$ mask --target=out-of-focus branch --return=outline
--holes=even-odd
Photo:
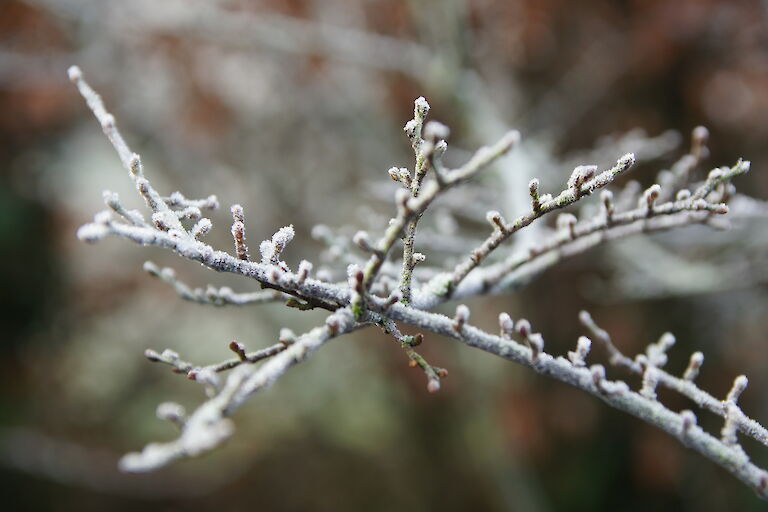
[[[177,278],[174,269],[167,267],[161,268],[152,262],[148,261],[144,263],[144,270],[172,286],[178,295],[185,300],[202,304],[218,306],[259,304],[284,300],[288,300],[291,296],[275,290],[268,290],[246,293],[235,293],[230,287],[223,287],[217,288],[209,285],[205,288],[192,288]]]
[[[304,360],[324,343],[355,328],[355,324],[348,309],[341,309],[328,317],[324,325],[316,328],[300,336],[287,348],[256,369],[248,365],[239,366],[227,378],[219,390],[188,417],[175,419],[181,426],[181,435],[174,441],[163,443],[150,443],[142,451],[125,455],[120,462],[121,469],[132,472],[152,471],[182,457],[197,456],[216,447],[232,435],[234,427],[229,417],[252,394],[267,388],[291,367]]]

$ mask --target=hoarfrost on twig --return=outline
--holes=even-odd
[[[592,394],[609,405],[655,425],[735,475],[766,499],[768,474],[750,461],[737,439],[740,433],[768,446],[768,431],[742,411],[736,402],[748,384],[745,376],[738,376],[724,401],[717,399],[694,384],[704,356],[694,352],[682,378],[663,370],[675,338],[667,333],[634,359],[625,356],[586,311],[579,316],[592,338],[580,337],[565,359],[546,353],[544,339],[525,318],[515,321],[505,312],[498,316],[498,336],[471,325],[469,307],[459,304],[452,318],[428,310],[451,299],[504,291],[564,258],[607,240],[698,223],[711,224],[714,216],[728,213],[726,202],[733,194],[731,179],[750,170],[749,162],[739,160],[734,166],[713,169],[702,184],[688,187],[689,174],[706,153],[707,130],[695,128],[690,152],[643,193],[633,181],[615,196],[606,187],[634,164],[635,156],[628,152],[602,173],[593,165],[576,166],[559,194],[541,194],[539,180],[529,181],[530,210],[510,221],[482,204],[491,233],[453,268],[440,269],[423,285],[414,279],[416,264],[434,261],[430,255],[416,251],[418,221],[440,195],[472,178],[496,162],[521,140],[519,133],[511,129],[496,144],[478,149],[462,166],[450,170],[443,165],[449,131],[444,124],[426,120],[430,105],[421,97],[414,102],[414,117],[404,125],[414,153],[414,169],[392,167],[387,174],[401,185],[394,200],[396,213],[377,242],[361,231],[350,240],[368,255],[367,263],[347,267],[347,283],[332,283],[328,269],[320,268],[312,279],[312,263],[302,259],[295,274],[279,257],[295,235],[292,225],[284,227],[259,245],[260,262],[249,260],[242,206],[232,206],[234,255],[219,251],[202,241],[213,225],[201,212],[219,206],[215,196],[193,201],[176,192],[162,197],[146,176],[140,157],[131,151],[97,93],[85,81],[79,68],[71,67],[68,73],[94,114],[151,212],[152,225],[138,212],[124,209],[115,193],[105,192],[104,199],[109,209],[78,230],[78,237],[91,243],[110,235],[170,250],[209,269],[239,275],[256,282],[265,290],[238,294],[227,288],[192,288],[180,281],[174,271],[147,262],[145,270],[169,284],[184,299],[210,305],[243,304],[281,300],[299,310],[319,308],[329,312],[323,324],[298,336],[284,327],[272,346],[249,352],[243,342],[231,341],[227,346],[236,357],[202,367],[186,361],[177,352],[146,350],[145,356],[201,383],[209,398],[190,414],[173,402],[159,405],[157,415],[176,424],[182,433],[171,442],[148,444],[143,451],[126,455],[119,465],[126,471],[150,471],[177,459],[210,451],[234,433],[230,415],[256,392],[261,391],[332,338],[375,324],[394,337],[413,365],[425,372],[428,392],[436,392],[448,371],[429,364],[414,348],[425,341],[425,332],[440,335],[504,358]],[[563,213],[558,220],[559,231],[521,252],[509,254],[493,263],[483,265],[492,253],[517,232],[547,214],[579,202],[599,190],[602,209],[596,216]],[[657,399],[658,387],[672,389],[725,420],[719,438],[699,428],[693,411],[673,412]],[[609,364],[642,376],[642,389],[634,392],[625,382],[608,378],[605,366],[586,362],[595,342],[608,350]],[[397,285],[390,257],[398,240],[403,240],[403,260]],[[329,229],[317,227],[312,234],[333,241]],[[401,334],[398,323],[419,330],[415,335]]]

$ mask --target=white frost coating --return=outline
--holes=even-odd
[[[272,237],[272,241],[275,245],[276,249],[280,252],[284,249],[286,245],[292,241],[295,235],[294,227],[291,225],[279,229]]]
[[[279,229],[272,237],[271,240],[265,240],[261,242],[259,247],[262,264],[269,265],[278,265],[280,262],[279,257],[286,245],[292,241],[295,235],[294,227],[291,225]],[[313,233],[317,230],[318,236],[322,236],[319,231],[324,227],[318,226],[314,226]]]
[[[586,366],[585,360],[591,348],[591,340],[585,336],[581,336],[578,340],[576,350],[568,352],[568,357],[574,366],[582,367]]]
[[[578,186],[593,177],[598,168],[596,165],[580,165],[575,167],[570,176],[567,182],[568,187],[571,188]]]
[[[159,404],[156,410],[156,415],[159,419],[177,422],[185,420],[186,412],[183,406],[174,402],[164,402]]]
[[[151,211],[157,228],[123,212],[116,195],[106,194],[105,201],[122,219],[114,220],[104,214],[78,231],[78,236],[91,242],[112,234],[141,244],[162,247],[214,270],[247,276],[272,289],[260,292],[295,299],[299,306],[335,310],[323,325],[264,355],[270,359],[256,370],[239,358],[216,369],[235,368],[221,387],[210,365],[193,374],[201,381],[206,381],[212,397],[193,412],[183,425],[180,437],[171,443],[151,444],[141,453],[129,454],[120,463],[125,470],[144,471],[159,467],[179,457],[195,455],[212,448],[231,435],[233,428],[228,416],[254,392],[266,388],[292,366],[333,337],[374,322],[389,325],[399,322],[426,332],[440,334],[520,364],[581,389],[616,407],[663,429],[734,474],[766,498],[767,473],[751,464],[738,444],[737,431],[768,445],[768,432],[742,412],[735,402],[746,386],[746,377],[737,378],[725,404],[700,389],[692,382],[701,360],[693,357],[684,379],[675,377],[660,369],[672,344],[661,340],[647,351],[642,393],[631,391],[625,382],[608,381],[603,365],[584,366],[591,344],[588,338],[580,338],[570,360],[544,353],[544,338],[523,319],[514,324],[508,315],[499,317],[500,336],[495,336],[469,325],[469,309],[460,305],[454,318],[424,311],[450,299],[503,291],[506,286],[517,285],[558,260],[583,251],[604,240],[711,220],[712,215],[726,213],[724,189],[732,195],[728,180],[749,170],[749,163],[740,161],[731,168],[720,168],[690,195],[679,194],[676,201],[665,201],[662,192],[674,196],[675,190],[651,188],[644,197],[646,208],[629,209],[622,198],[617,199],[608,223],[608,214],[567,223],[570,236],[549,238],[521,254],[478,269],[483,260],[511,235],[545,214],[569,206],[607,185],[635,162],[632,154],[623,155],[614,166],[598,174],[593,166],[578,167],[561,193],[538,197],[539,205],[509,224],[513,229],[498,229],[454,268],[436,272],[430,282],[415,291],[410,301],[401,301],[397,291],[386,298],[371,295],[369,290],[382,288],[395,277],[383,264],[406,229],[447,189],[459,185],[496,161],[519,140],[519,132],[511,131],[493,146],[481,148],[459,169],[441,169],[438,179],[420,184],[419,168],[413,175],[413,194],[401,188],[397,196],[397,216],[389,223],[364,269],[354,268],[348,285],[332,284],[307,277],[311,267],[303,262],[295,275],[278,258],[295,234],[292,227],[283,228],[261,246],[262,264],[235,258],[196,239],[211,228],[202,220],[187,234],[178,217],[196,217],[202,205],[175,193],[165,199],[153,189],[142,168],[138,156],[131,152],[97,94],[83,80],[80,70],[72,67],[68,72],[102,126]],[[721,441],[696,426],[691,414],[676,414],[655,398],[656,385],[676,390],[706,409],[726,418]],[[146,270],[172,285],[182,297],[210,304],[234,303],[240,295],[224,288],[192,289],[180,282],[173,273],[149,264]],[[429,105],[422,97],[414,103],[414,119],[406,127],[418,157],[433,158],[420,136]],[[611,348],[610,361],[639,373],[640,363],[619,353],[602,330],[595,330],[592,338]],[[185,370],[191,367],[175,353],[147,351],[147,358]],[[159,411],[167,418],[183,416],[179,410],[166,406]],[[431,138],[441,135],[441,125],[423,127]],[[511,340],[513,328],[528,346]],[[354,316],[347,306],[359,299]],[[399,169],[391,174],[407,183]],[[322,238],[333,239],[335,235],[328,229]],[[532,200],[538,186],[531,182]],[[429,389],[438,389],[433,379]],[[488,219],[497,224],[496,214]],[[240,353],[245,349],[235,344]]]
[[[423,131],[425,139],[434,141],[447,139],[450,133],[450,129],[445,124],[435,121],[429,121],[424,127]]]
[[[207,234],[212,228],[212,222],[207,218],[202,218],[196,223],[191,232],[195,239],[199,239]]]
[[[740,396],[746,388],[748,384],[748,378],[744,375],[740,375],[735,379],[732,387],[727,396],[726,401],[731,402],[735,404],[738,400]]]
[[[272,240],[265,240],[260,243],[259,249],[260,251],[262,264],[272,264],[272,259],[275,253],[275,246]]]
[[[80,240],[91,243],[99,241],[111,233],[110,229],[106,225],[92,223],[81,226],[77,231],[76,235]]]

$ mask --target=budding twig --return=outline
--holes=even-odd
[[[250,353],[237,341],[228,345],[237,357],[219,364],[197,367],[170,350],[145,353],[149,359],[166,364],[203,384],[210,398],[189,416],[173,406],[164,406],[160,416],[180,421],[180,438],[168,443],[148,445],[144,451],[124,457],[120,466],[131,471],[154,469],[177,458],[209,450],[231,435],[232,426],[227,417],[255,392],[265,388],[331,338],[375,322],[393,333],[413,364],[424,370],[430,391],[436,391],[446,371],[429,365],[413,348],[423,340],[423,334],[402,336],[394,322],[402,322],[423,331],[440,334],[521,364],[596,395],[609,404],[645,420],[682,439],[688,445],[713,460],[768,498],[768,475],[749,461],[738,444],[737,431],[768,445],[768,431],[743,413],[736,402],[746,386],[746,377],[739,377],[723,402],[700,390],[693,381],[702,357],[693,357],[682,379],[662,370],[674,338],[667,334],[634,361],[624,356],[586,313],[581,319],[592,332],[592,338],[608,347],[611,362],[643,375],[643,386],[639,393],[630,390],[625,382],[607,380],[603,365],[585,366],[592,341],[583,336],[566,359],[545,353],[543,335],[533,332],[527,320],[512,321],[508,314],[499,315],[499,337],[469,324],[469,309],[460,304],[453,319],[425,310],[448,299],[454,292],[476,294],[500,287],[510,269],[541,262],[544,267],[562,255],[593,245],[592,234],[602,239],[623,236],[638,228],[650,230],[705,221],[713,214],[724,214],[728,208],[722,202],[733,194],[728,180],[750,168],[748,162],[739,161],[734,167],[715,169],[693,193],[679,191],[664,181],[642,194],[640,206],[629,210],[627,197],[636,203],[640,192],[628,185],[614,205],[609,193],[601,194],[605,215],[579,222],[573,217],[563,217],[561,235],[527,252],[526,259],[501,262],[496,268],[477,270],[483,286],[456,288],[502,241],[546,213],[565,207],[604,187],[635,162],[631,153],[624,156],[611,168],[597,175],[594,166],[576,167],[563,191],[555,196],[540,195],[536,181],[530,183],[531,211],[508,224],[496,211],[487,216],[494,233],[451,272],[437,275],[425,288],[412,293],[412,270],[424,257],[413,249],[417,220],[440,193],[476,175],[511,148],[520,137],[512,131],[492,147],[479,149],[462,168],[438,170],[448,131],[439,123],[424,124],[429,104],[421,98],[414,104],[414,119],[405,126],[416,157],[413,175],[398,168],[389,174],[405,186],[396,195],[397,213],[381,240],[374,244],[361,234],[353,242],[371,254],[365,269],[350,266],[347,287],[308,277],[312,265],[303,261],[294,275],[279,255],[295,235],[291,227],[283,228],[260,245],[261,262],[248,261],[242,208],[232,208],[236,258],[199,241],[211,229],[199,210],[216,202],[195,203],[178,194],[160,197],[144,175],[140,159],[129,150],[99,98],[83,80],[77,67],[69,73],[92,109],[152,212],[152,225],[120,206],[116,196],[106,195],[107,205],[124,220],[114,218],[109,211],[96,214],[94,222],[81,228],[78,235],[91,242],[112,234],[143,244],[167,248],[206,267],[255,278],[263,286],[291,296],[291,301],[302,309],[321,307],[334,311],[322,325],[300,336],[282,329],[278,344]],[[692,399],[697,404],[725,418],[720,441],[696,426],[693,413],[675,413],[658,401],[657,386],[670,388]],[[384,299],[391,274],[378,275],[395,242],[404,235],[404,262],[400,288]],[[148,270],[173,285],[181,295],[197,296],[170,272],[150,265]],[[704,134],[695,134],[691,159],[702,157]],[[229,294],[213,289],[202,293],[212,303]],[[181,219],[197,220],[190,235],[181,224]],[[436,180],[424,181],[430,165],[436,170]],[[235,368],[225,380],[217,377],[218,371]],[[515,332],[528,347],[509,340]],[[677,200],[664,202],[664,194],[676,194]],[[269,359],[256,368],[246,363]]]
[[[423,342],[423,336],[421,333],[411,336],[402,334],[395,323],[389,319],[385,319],[380,325],[384,332],[393,336],[397,340],[409,359],[409,366],[421,368],[427,379],[427,389],[431,394],[440,390],[440,379],[446,377],[449,372],[445,369],[430,365],[425,358],[412,348],[419,345]]]
[[[231,207],[231,211],[233,218],[233,222],[231,230],[235,246],[235,253],[238,260],[249,261],[248,249],[245,240],[245,236],[244,213],[241,205],[236,204]]]
[[[527,226],[540,217],[550,212],[567,206],[574,203],[582,197],[608,185],[617,176],[625,171],[635,163],[634,155],[630,153],[620,158],[613,167],[593,177],[595,170],[595,166],[581,166],[576,168],[569,179],[568,188],[562,192],[555,198],[539,204],[539,207],[519,217],[511,223],[506,225],[503,230],[497,230],[484,241],[482,245],[473,250],[465,261],[456,266],[446,291],[448,296],[464,278],[484,260],[489,254],[514,233]]]

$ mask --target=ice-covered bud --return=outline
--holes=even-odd
[[[502,215],[498,211],[492,210],[487,212],[486,219],[491,226],[495,229],[503,233],[506,231],[506,222]]]
[[[244,222],[244,212],[243,207],[239,204],[235,204],[231,206],[231,212],[234,221]]]
[[[684,373],[683,378],[684,380],[692,381],[698,376],[699,372],[704,360],[704,356],[702,352],[697,351],[692,354],[689,361],[687,368]]]
[[[584,183],[593,177],[597,169],[597,165],[580,165],[575,167],[570,176],[567,183],[568,187],[574,190],[578,195],[581,191],[581,188]]]
[[[306,260],[301,260],[298,267],[297,274],[297,281],[299,285],[302,285],[308,276],[311,271],[313,267],[312,263]]]
[[[449,127],[444,124],[437,121],[429,121],[424,127],[424,139],[434,142],[447,139],[450,133]]]
[[[111,212],[105,210],[97,213],[94,217],[94,222],[98,224],[107,225],[111,222],[112,218]]]
[[[401,168],[393,167],[388,170],[388,173],[391,179],[402,184],[406,187],[410,188],[412,181],[410,174],[407,168]]]
[[[414,118],[423,120],[427,115],[430,109],[430,106],[426,99],[422,96],[419,96],[414,102]]]
[[[175,280],[176,277],[176,273],[174,269],[169,267],[165,267],[160,270],[159,275],[163,280],[170,281]]]
[[[160,362],[163,360],[160,354],[156,351],[152,349],[146,349],[144,352],[144,357],[153,362]]]
[[[466,305],[462,304],[457,306],[454,317],[452,327],[456,332],[461,333],[462,330],[465,324],[470,318],[470,310]]]
[[[635,164],[636,160],[634,153],[627,153],[620,158],[617,162],[618,172],[622,172],[625,171]]]
[[[68,68],[67,72],[69,80],[75,83],[82,79],[82,73],[81,69],[77,66],[72,65]]]
[[[249,260],[248,249],[246,243],[244,219],[244,212],[242,206],[238,204],[236,204],[231,207],[231,212],[233,219],[233,223],[231,228],[231,232],[234,241],[236,257],[240,260],[247,261]]]
[[[726,398],[726,401],[729,402],[736,403],[743,392],[746,388],[748,384],[748,378],[744,375],[739,375],[734,381],[733,385]]]
[[[119,196],[117,193],[108,190],[104,190],[102,194],[103,199],[105,203],[112,209],[116,209],[120,207]]]
[[[352,239],[355,244],[363,250],[367,252],[373,252],[376,250],[372,245],[369,237],[367,232],[361,230],[356,232]]]
[[[291,345],[296,342],[297,337],[295,333],[291,329],[287,328],[281,328],[279,333],[278,342],[286,346]]]
[[[339,319],[335,315],[331,315],[326,319],[325,324],[329,331],[331,335],[335,335],[338,333],[340,326]]]
[[[587,366],[585,360],[591,348],[591,340],[584,336],[578,338],[576,350],[568,352],[568,357],[574,366],[581,367]]]
[[[292,224],[281,228],[273,235],[272,240],[275,246],[278,255],[283,251],[286,245],[292,241],[295,236],[295,231]]]
[[[515,325],[515,329],[519,336],[526,338],[530,335],[531,331],[531,326],[530,322],[526,319],[519,319]]]
[[[503,312],[499,314],[499,322],[501,337],[506,339],[510,338],[513,332],[514,326],[514,322],[508,313]]]
[[[184,407],[178,403],[170,402],[163,402],[157,406],[156,413],[157,418],[163,420],[170,421],[177,424],[182,424],[186,417],[186,412]]]
[[[540,184],[538,178],[533,178],[529,183],[529,193],[531,200],[532,210],[537,213],[541,207],[541,199],[539,193],[539,188]]]
[[[137,177],[143,177],[143,170],[140,157],[137,153],[133,153],[130,158],[129,163],[129,168],[132,174]]]
[[[207,368],[191,370],[187,375],[188,379],[194,380],[202,384],[205,388],[208,395],[212,397],[218,391],[220,384],[220,379],[217,373],[211,369]]]
[[[212,226],[210,219],[206,218],[202,218],[194,225],[192,229],[192,233],[195,239],[199,239],[206,235],[211,230]]]
[[[84,242],[93,243],[99,241],[111,233],[109,227],[103,224],[90,223],[82,226],[77,231],[76,236]]]
[[[540,353],[544,351],[544,341],[543,336],[539,333],[531,333],[526,337],[526,341],[531,350],[531,361],[536,362]]]
[[[668,332],[663,334],[656,343],[649,345],[646,351],[648,362],[650,365],[661,368],[665,365],[668,359],[666,353],[676,342],[675,336],[671,333]]]
[[[167,231],[176,224],[176,216],[172,211],[166,210],[154,212],[151,217],[154,224],[158,229],[163,231]]]
[[[396,289],[392,291],[383,304],[383,308],[388,308],[395,304],[395,303],[399,302],[402,296],[400,291]]]
[[[435,146],[433,150],[433,154],[439,159],[446,151],[448,146],[446,141],[444,140],[439,140],[435,145]]]
[[[598,391],[602,392],[604,391],[603,386],[606,377],[605,368],[601,365],[597,364],[590,367],[590,371],[592,378],[593,384]]]
[[[505,150],[509,150],[514,146],[520,143],[521,139],[521,133],[517,130],[510,130],[504,134],[500,141],[500,143]]]
[[[695,127],[692,132],[692,143],[701,145],[706,143],[709,137],[709,130],[704,126],[699,125]]]
[[[198,220],[202,215],[200,208],[196,206],[188,206],[181,210],[176,212],[177,217],[180,219]]]
[[[145,261],[142,268],[146,272],[152,275],[157,276],[160,274],[160,269],[154,262],[150,261]]]
[[[690,190],[686,189],[682,189],[677,192],[676,196],[676,200],[679,201],[683,201],[688,199],[692,196]]]
[[[419,122],[412,119],[407,122],[404,127],[404,131],[410,139],[415,139],[418,134],[419,136],[418,130],[419,132]]]
[[[282,278],[282,273],[280,269],[276,266],[272,266],[267,273],[267,277],[268,281],[272,284],[280,284],[281,276]]]
[[[205,200],[204,204],[201,206],[204,208],[212,210],[215,210],[219,208],[220,204],[216,195],[209,195]]]
[[[240,360],[243,361],[247,360],[246,347],[241,343],[234,340],[228,344],[228,348],[237,355]]]
[[[649,212],[653,210],[655,202],[659,196],[661,191],[660,185],[655,184],[650,187],[646,189],[643,195],[643,201]]]
[[[681,434],[685,436],[689,434],[691,428],[697,425],[697,418],[695,414],[690,410],[684,410],[679,413],[682,422],[681,429]]]
[[[170,349],[165,349],[160,355],[161,358],[167,361],[172,362],[178,361],[180,357],[178,353]]]
[[[359,293],[363,293],[363,286],[364,274],[362,270],[357,264],[351,264],[347,267],[348,283],[350,287]]]

